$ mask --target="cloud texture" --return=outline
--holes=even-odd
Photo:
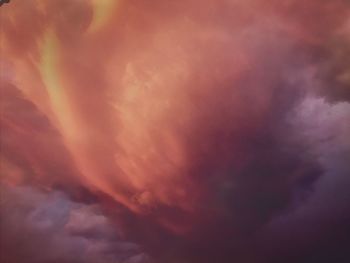
[[[3,234],[2,243],[7,262],[157,262],[161,263],[266,262],[310,262],[347,262],[350,257],[347,251],[349,230],[350,120],[350,3],[344,0],[302,2],[294,0],[144,1],[104,0],[36,1],[14,1],[1,7],[1,153]],[[48,251],[40,251],[44,243]]]

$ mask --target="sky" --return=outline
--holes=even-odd
[[[27,1],[13,0],[0,7],[0,143],[0,192],[0,255],[4,263],[268,263],[280,262],[293,263],[350,263],[350,2],[346,0],[190,0],[182,1],[160,0],[35,0]]]

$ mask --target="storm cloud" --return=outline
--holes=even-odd
[[[175,263],[250,262],[255,263],[288,261],[293,262],[345,262],[349,261],[348,246],[349,223],[350,91],[350,4],[346,1],[267,1],[257,0],[183,1],[37,1],[14,1],[1,7],[1,89],[2,93],[1,140],[2,183],[4,191],[1,211],[5,229],[2,240],[7,261],[38,262],[164,262]],[[48,251],[40,251],[45,243]],[[29,238],[18,241],[23,234]]]

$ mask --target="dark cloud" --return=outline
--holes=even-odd
[[[5,3],[9,3],[11,1],[9,0],[1,0],[0,2],[0,6],[1,6]]]
[[[350,258],[348,250],[349,242],[348,235],[350,214],[348,208],[350,197],[348,190],[350,185],[349,174],[350,170],[349,161],[350,156],[348,135],[350,130],[350,125],[348,121],[350,114],[349,103],[330,104],[321,99],[306,99],[299,108],[294,120],[298,122],[297,126],[301,128],[299,135],[310,145],[308,149],[318,160],[325,172],[315,185],[311,195],[308,199],[288,212],[272,220],[263,232],[262,245],[268,254],[267,262],[278,262],[282,260],[289,262],[348,262]]]
[[[71,201],[65,193],[54,191],[49,193],[25,186],[21,187],[2,185],[1,190],[1,259],[3,263],[25,262],[32,263],[64,262],[71,263],[75,262],[108,263],[112,262],[141,263],[151,262],[149,258],[137,244],[127,241],[120,236],[113,224],[103,213],[99,205],[88,205]]]

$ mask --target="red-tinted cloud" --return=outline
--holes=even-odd
[[[327,164],[317,156],[321,142],[315,134],[321,133],[323,124],[314,127],[316,133],[307,137],[302,131],[309,130],[301,112],[316,98],[324,98],[324,103],[349,104],[349,66],[346,59],[349,55],[349,4],[344,1],[273,1],[232,1],[228,0],[212,1],[95,1],[39,1],[14,1],[1,7],[1,88],[3,96],[1,120],[3,184],[22,185],[53,191],[60,189],[77,202],[97,202],[106,207],[111,218],[120,225],[125,235],[145,246],[154,257],[167,262],[171,260],[189,262],[238,261],[261,262],[256,234],[269,222],[294,207],[298,207],[317,194],[314,182],[339,170],[350,171],[345,162]],[[348,125],[349,109],[345,107],[343,119],[336,119],[334,137],[344,132],[337,125]],[[330,144],[321,151],[341,148],[341,144]],[[343,150],[338,159],[344,158],[349,151]]]

